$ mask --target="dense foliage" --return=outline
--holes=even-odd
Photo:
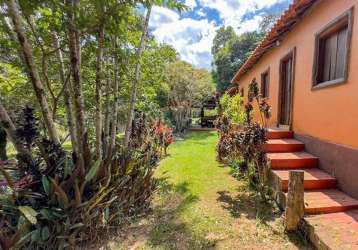
[[[267,104],[266,100],[261,97],[256,79],[253,79],[249,86],[248,97],[248,101],[245,105],[241,102],[239,105],[243,107],[244,105],[245,115],[245,121],[241,127],[234,124],[232,122],[227,116],[223,115],[217,120],[217,126],[220,134],[220,138],[217,147],[218,156],[219,160],[228,162],[236,167],[238,171],[245,174],[251,182],[265,198],[265,192],[267,187],[266,183],[267,179],[267,162],[264,150],[264,146],[267,140],[266,135],[266,124],[271,115],[271,107]],[[261,124],[257,122],[253,121],[253,107],[254,101],[259,108],[259,112],[262,119]]]
[[[192,112],[192,108],[195,107],[201,106],[203,101],[210,97],[214,91],[214,86],[213,81],[209,72],[202,69],[195,69],[188,63],[180,61],[176,61],[168,66],[167,71],[168,86],[169,90],[167,97],[167,106],[169,110],[169,116],[177,132],[183,132],[190,124],[190,120]]]
[[[44,248],[56,246],[61,249],[77,245],[84,240],[95,241],[109,226],[120,225],[132,215],[146,208],[149,204],[151,194],[155,187],[152,177],[153,171],[159,159],[162,145],[156,142],[160,140],[153,123],[147,119],[143,113],[136,113],[132,128],[131,151],[119,150],[104,163],[105,168],[100,168],[101,162],[97,160],[91,166],[85,176],[83,184],[74,178],[75,166],[75,159],[57,145],[43,137],[39,134],[36,122],[33,118],[32,109],[25,109],[19,122],[18,129],[19,136],[25,140],[27,146],[33,153],[33,165],[19,158],[18,170],[15,178],[1,169],[6,179],[8,186],[2,193],[0,202],[2,229],[0,241],[4,250],[14,245],[21,246],[26,244],[26,248]]]
[[[262,33],[255,31],[251,32],[247,32],[239,36],[235,33],[233,28],[229,26],[230,27],[221,27],[217,32],[213,42],[212,52],[214,59],[214,69],[213,74],[215,81],[217,90],[221,92],[225,91],[230,84],[231,80],[237,71],[243,64],[247,59],[258,44],[262,38]]]
[[[168,125],[174,124],[176,130],[182,130],[182,123],[176,110],[185,106],[185,112],[190,113],[192,106],[206,98],[213,89],[212,79],[208,71],[195,69],[179,59],[175,50],[167,45],[157,43],[148,30],[152,5],[156,4],[181,11],[186,7],[179,1],[174,0],[116,1],[85,0],[51,1],[37,1],[8,0],[0,2],[0,129],[7,136],[1,139],[1,149],[5,140],[9,139],[17,154],[14,166],[0,164],[0,245],[3,250],[18,247],[33,249],[55,249],[74,248],[80,244],[97,241],[108,229],[122,224],[148,207],[155,187],[153,172],[159,159],[166,154],[166,150],[173,140],[172,130]]]
[[[233,77],[237,71],[244,63],[248,58],[264,36],[271,28],[278,16],[277,14],[266,14],[263,18],[258,30],[250,32],[246,32],[238,36],[235,32],[232,26],[224,27],[224,26],[217,30],[216,35],[213,41],[212,50],[212,54],[214,59],[213,66],[214,66],[213,75],[216,85],[216,91],[223,92],[228,88]]]
[[[242,125],[245,121],[245,114],[243,106],[244,98],[239,94],[233,95],[235,96],[230,96],[230,95],[226,93],[220,97],[220,109],[222,109],[222,116],[224,116],[229,119],[231,123]]]

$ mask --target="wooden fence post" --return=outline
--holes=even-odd
[[[300,222],[304,215],[304,171],[289,171],[289,183],[287,199],[286,205],[285,218],[286,220],[285,225],[286,231],[293,231],[297,230]]]

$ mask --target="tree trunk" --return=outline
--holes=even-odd
[[[110,73],[107,74],[106,88],[105,92],[106,92],[105,110],[104,129],[104,148],[105,154],[108,154],[109,150],[110,132],[110,128],[111,124],[110,120],[111,120],[111,109],[110,105],[111,105],[110,99],[111,95],[112,81],[111,77],[112,77]]]
[[[79,0],[68,0],[67,4],[69,11],[69,17],[68,34],[70,55],[71,67],[71,71],[73,79],[73,90],[74,98],[73,103],[74,109],[74,113],[76,125],[76,135],[78,147],[77,158],[77,163],[81,170],[81,175],[84,175],[85,171],[85,167],[90,165],[90,156],[89,154],[87,132],[85,125],[85,115],[83,95],[82,87],[81,72],[81,53],[79,32],[76,26],[76,17],[75,13],[79,7]]]
[[[7,145],[7,137],[6,132],[2,127],[0,123],[0,161],[5,161],[9,158],[7,158],[7,153],[6,149]]]
[[[129,143],[132,126],[132,121],[134,117],[134,113],[136,101],[136,97],[137,85],[140,79],[141,61],[141,56],[144,49],[148,28],[151,11],[152,6],[149,6],[147,12],[145,21],[142,34],[141,39],[136,55],[137,62],[135,70],[135,77],[133,81],[132,80],[130,105],[128,113],[126,129],[125,134],[124,147],[127,148]]]
[[[294,231],[298,229],[300,222],[304,215],[304,171],[289,171],[289,184],[287,198],[286,210],[285,214],[286,220],[285,226],[287,231]]]
[[[18,41],[16,33],[13,30],[9,22],[5,18],[5,16],[1,13],[0,12],[1,22],[2,24],[6,33],[7,33],[9,37],[13,42],[17,44]],[[25,62],[23,55],[20,51],[21,50],[17,50],[17,52],[20,62]]]
[[[60,79],[64,87],[64,92],[63,90],[64,98],[64,102],[66,111],[68,128],[69,129],[72,147],[72,150],[77,153],[78,152],[78,148],[76,138],[76,130],[74,122],[74,116],[72,104],[72,100],[73,100],[71,92],[72,90],[71,86],[71,82],[69,79],[67,83],[66,82],[66,76],[65,69],[62,52],[60,48],[60,45],[58,37],[56,33],[54,31],[53,35],[54,45],[57,50],[57,55],[60,66]]]
[[[116,39],[115,41],[115,48],[114,75],[114,84],[113,88],[114,98],[113,117],[113,121],[111,129],[110,142],[109,151],[111,155],[115,148],[115,147],[117,131],[118,115],[119,99],[119,92],[118,94],[120,81],[119,74],[119,70],[118,49],[118,44]]]
[[[102,145],[103,124],[102,119],[103,121],[102,112],[102,104],[101,100],[102,92],[102,74],[103,76],[102,69],[103,54],[104,40],[104,27],[103,22],[99,25],[98,38],[97,36],[98,42],[97,56],[96,69],[96,93],[95,97],[96,103],[96,114],[95,118],[96,118],[95,122],[96,134],[96,156],[98,160],[102,160],[102,154],[103,150]]]
[[[21,48],[23,55],[24,62],[27,67],[28,73],[41,108],[42,115],[51,140],[55,142],[55,143],[59,143],[59,139],[51,113],[49,107],[47,99],[45,93],[44,88],[42,83],[33,57],[32,48],[28,40],[22,27],[22,23],[19,11],[17,4],[14,0],[8,0],[7,3],[10,15],[14,25],[14,29],[17,35]]]
[[[22,144],[17,138],[16,133],[16,129],[4,106],[0,103],[0,125],[5,131],[9,139],[13,144],[17,152],[23,155],[25,155],[31,158],[31,154],[30,153]]]

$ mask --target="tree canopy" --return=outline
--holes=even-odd
[[[248,58],[267,32],[269,31],[277,16],[276,14],[269,14],[264,16],[262,21],[258,30],[250,32],[246,32],[238,36],[231,26],[226,27],[224,26],[218,29],[214,38],[212,47],[213,63],[213,76],[216,86],[216,88],[220,93],[226,90],[230,84],[231,80],[237,71],[244,63]]]
[[[36,1],[14,0],[0,0],[0,159],[6,159],[7,140],[11,141],[16,153],[14,166],[10,172],[0,166],[0,174],[6,178],[0,178],[0,222],[2,226],[0,236],[0,249],[21,248],[23,244],[32,249],[53,247],[61,249],[74,248],[83,243],[97,238],[97,231],[104,232],[123,223],[128,218],[148,208],[155,186],[153,172],[164,152],[173,139],[171,125],[178,131],[186,128],[181,121],[190,113],[193,106],[208,96],[214,90],[210,73],[180,60],[176,51],[169,45],[158,43],[148,30],[152,6],[157,5],[181,11],[186,8],[180,0],[142,0],[138,1],[96,0]]]

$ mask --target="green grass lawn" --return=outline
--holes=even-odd
[[[217,142],[217,132],[196,132],[187,134],[185,140],[174,143],[169,150],[170,155],[161,162],[156,174],[159,184],[159,190],[155,196],[153,211],[147,218],[130,227],[120,245],[116,244],[115,249],[276,249],[308,249],[309,247],[302,244],[303,240],[294,235],[288,236],[284,233],[282,223],[281,214],[274,205],[261,202],[255,192],[251,191],[245,181],[238,181],[230,175],[230,169],[219,164],[216,160],[215,146]]]

